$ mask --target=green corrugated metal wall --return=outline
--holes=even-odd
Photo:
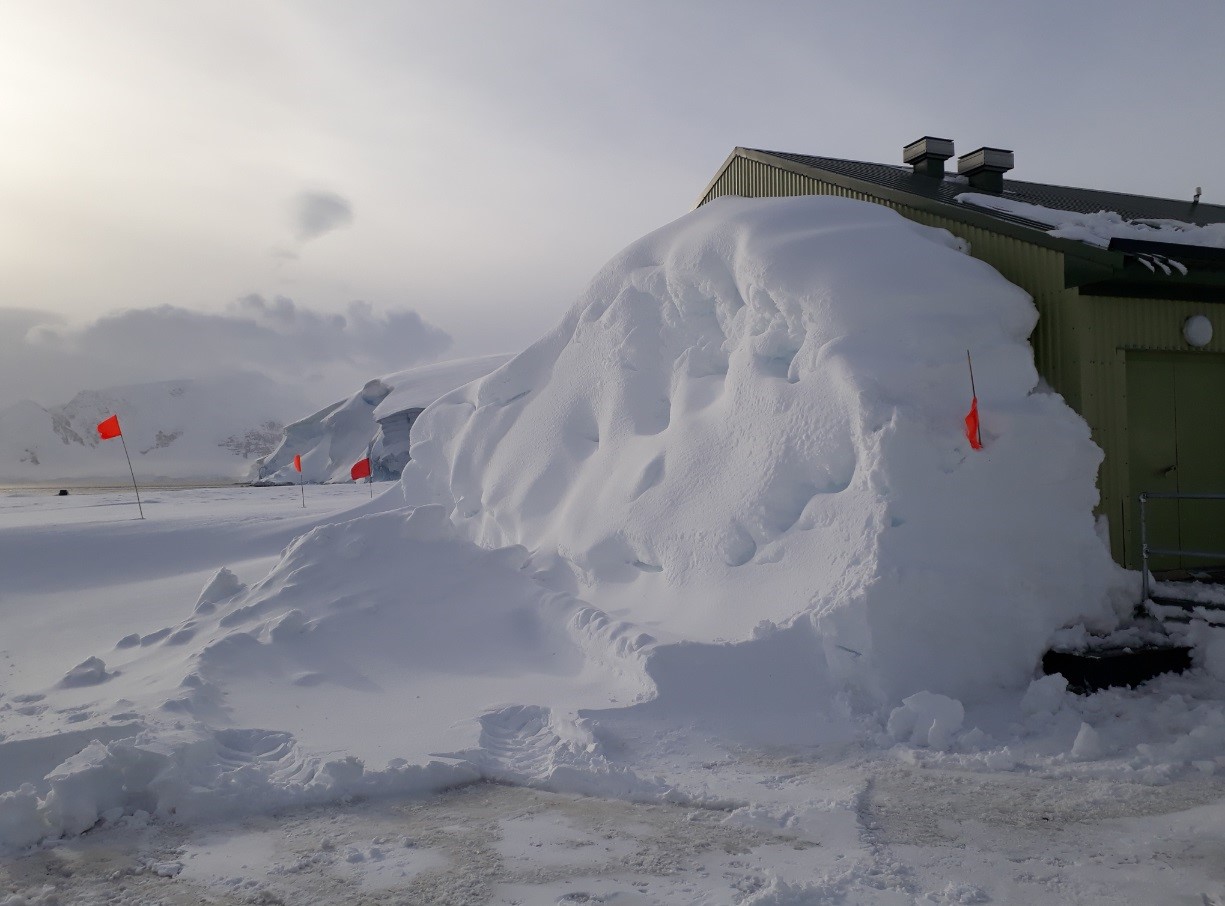
[[[1180,331],[1187,316],[1205,313],[1205,304],[1162,300],[1083,296],[1063,286],[1064,262],[1058,251],[976,227],[740,156],[733,159],[699,204],[721,196],[772,197],[809,194],[832,195],[887,205],[913,221],[944,229],[969,241],[973,255],[996,268],[1003,276],[1033,295],[1040,318],[1031,340],[1039,373],[1089,422],[1094,438],[1107,454],[1098,482],[1101,494],[1100,511],[1109,519],[1114,557],[1121,563],[1134,542],[1125,537],[1122,512],[1129,493],[1126,378],[1127,350],[1169,350],[1188,352]],[[1225,325],[1218,325],[1218,332],[1205,352],[1225,352]]]
[[[1139,543],[1128,525],[1125,534],[1121,516],[1128,496],[1141,490],[1129,488],[1129,442],[1127,420],[1126,362],[1128,352],[1157,351],[1177,352],[1188,356],[1225,353],[1225,332],[1218,316],[1213,340],[1201,350],[1190,350],[1182,336],[1182,327],[1187,318],[1197,314],[1209,314],[1213,311],[1203,302],[1097,296],[1078,296],[1077,303],[1083,311],[1085,354],[1081,362],[1082,402],[1078,408],[1094,428],[1095,437],[1108,453],[1100,477],[1103,511],[1110,517],[1115,558],[1122,562],[1128,558],[1134,562]],[[1222,426],[1204,426],[1206,430],[1220,431]]]

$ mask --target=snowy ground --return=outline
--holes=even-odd
[[[474,782],[440,794],[351,796],[314,806],[241,809],[220,820],[185,821],[120,809],[83,835],[12,850],[0,862],[0,903],[411,903],[434,904],[667,903],[1225,903],[1225,780],[1218,775],[1222,719],[1206,677],[1162,680],[1155,689],[1082,698],[1054,694],[1006,714],[967,714],[1000,737],[975,753],[896,744],[875,719],[850,720],[842,735],[820,743],[754,748],[720,736],[710,716],[623,722],[616,759],[675,791],[653,802],[629,789],[627,798],[585,797],[502,783]],[[4,625],[1,775],[27,764],[54,764],[108,729],[90,716],[78,720],[85,732],[40,733],[57,719],[46,707],[57,693],[27,702],[18,690],[48,687],[106,638],[170,624],[219,566],[226,564],[247,582],[267,572],[284,543],[311,524],[365,503],[364,488],[311,487],[304,513],[296,488],[151,490],[143,524],[121,491],[55,497],[14,491],[0,498],[0,607]],[[1082,717],[1126,740],[1102,742],[1097,759],[1071,757]],[[75,551],[96,552],[78,570],[56,569]],[[24,752],[22,742],[65,747],[53,757]],[[1138,756],[1136,743],[1156,748]]]
[[[911,223],[883,207],[836,198],[722,199],[652,233],[614,258],[555,329],[499,369],[434,401],[417,419],[403,480],[369,499],[363,486],[287,488],[155,491],[140,521],[127,493],[4,496],[0,516],[0,829],[12,906],[32,902],[284,902],[792,904],[1039,903],[1225,904],[1225,633],[1198,619],[1172,633],[1195,648],[1192,671],[1081,698],[1038,668],[1048,646],[1074,647],[1106,632],[1119,647],[1158,637],[1161,627],[1131,622],[1140,582],[1112,562],[1093,519],[1100,454],[1083,420],[1038,380],[1027,339],[1038,317],[1031,301],[947,234]],[[966,433],[967,350],[974,350],[983,449]]]
[[[295,811],[220,825],[184,826],[139,821],[50,846],[0,864],[0,890],[18,891],[29,903],[322,904],[408,903],[435,906],[569,904],[758,904],[1073,903],[1219,904],[1222,891],[1221,837],[1197,832],[1193,821],[1161,819],[1162,811],[1221,795],[1220,783],[1202,782],[1158,789],[922,770],[888,761],[823,766],[792,758],[781,775],[795,786],[840,788],[852,778],[862,787],[852,822],[836,817],[809,832],[743,825],[721,811],[567,796],[502,785],[477,784],[427,799],[393,799]]]

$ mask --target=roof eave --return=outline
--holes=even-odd
[[[1153,255],[1186,263],[1193,263],[1216,269],[1225,268],[1225,248],[1136,239],[1112,238],[1109,245],[1110,250],[1133,254]]]
[[[1109,278],[1087,282],[1077,287],[1080,294],[1087,296],[1111,296],[1219,303],[1225,300],[1225,271],[1207,271],[1185,276],[1176,272],[1169,274],[1150,272],[1136,262],[1130,262],[1127,268]]]

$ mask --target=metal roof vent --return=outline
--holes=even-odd
[[[967,177],[972,187],[988,192],[1003,193],[1003,174],[1011,170],[1014,165],[1013,151],[987,147],[983,147],[958,158],[958,173]]]
[[[925,136],[903,148],[903,162],[912,165],[915,173],[940,178],[944,176],[944,161],[954,156],[954,140]]]

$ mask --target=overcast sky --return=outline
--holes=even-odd
[[[902,145],[926,133],[955,139],[960,154],[986,144],[1016,151],[1016,178],[1190,199],[1198,184],[1206,202],[1225,203],[1225,52],[1225,3],[1064,0],[845,3],[700,0],[363,2],[251,0],[0,0],[0,311],[0,363],[0,405],[19,395],[53,405],[74,389],[123,380],[178,378],[263,355],[271,373],[312,373],[323,391],[364,371],[394,371],[426,359],[521,349],[552,326],[603,263],[629,241],[689,211],[708,179],[736,145],[899,163]]]

